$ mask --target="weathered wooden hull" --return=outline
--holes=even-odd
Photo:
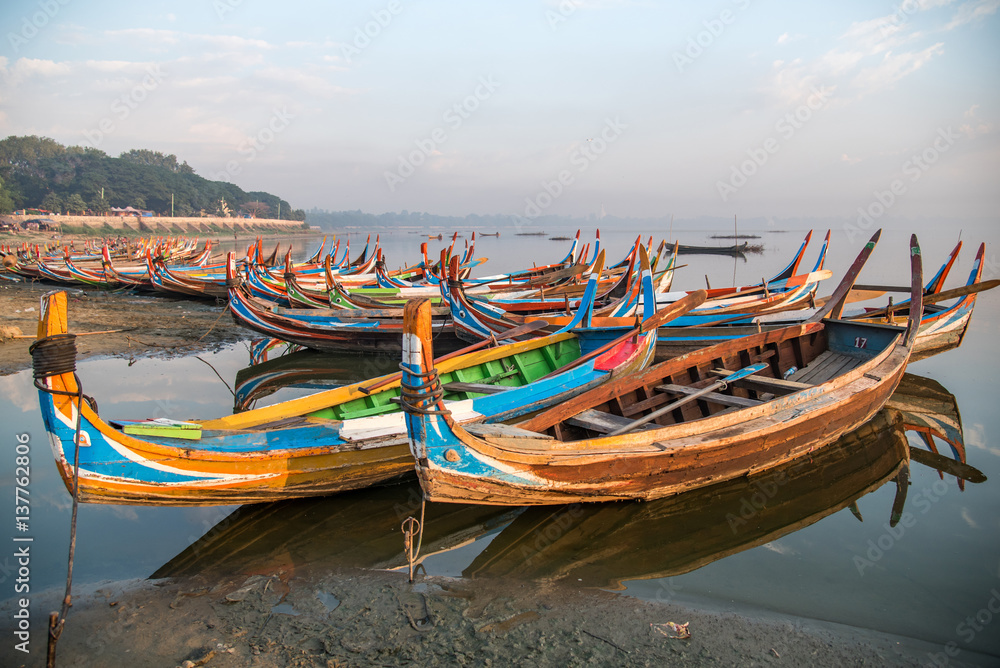
[[[870,419],[885,403],[902,377],[909,351],[906,347],[895,348],[830,383],[729,415],[618,437],[575,442],[564,450],[553,440],[550,449],[541,444],[519,444],[517,439],[481,439],[485,446],[464,436],[460,427],[455,430],[459,441],[447,440],[419,452],[417,471],[429,500],[510,505],[527,505],[660,498],[775,467],[830,443]],[[471,474],[438,465],[448,449],[457,450],[459,458],[475,460]],[[711,348],[684,361],[713,366],[723,350]],[[479,464],[504,474],[484,474],[476,468]],[[432,415],[427,421],[444,419]],[[428,426],[429,439],[435,427]]]
[[[587,392],[518,424],[518,431],[468,430],[456,424],[425,388],[430,356],[425,318],[411,317],[403,354],[405,412],[417,472],[428,500],[509,505],[537,505],[666,497],[722,481],[767,470],[820,448],[867,421],[883,406],[899,382],[911,352],[920,315],[921,295],[920,251],[913,237],[910,250],[912,310],[905,335],[898,327],[833,320],[813,321],[705,348]],[[878,237],[878,232],[858,256],[823,313],[839,310]],[[720,375],[740,385],[729,387],[712,380]],[[685,396],[684,400],[671,400],[670,394]]]

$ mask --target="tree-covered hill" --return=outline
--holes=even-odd
[[[208,180],[196,174],[186,162],[178,163],[176,156],[144,149],[133,149],[114,158],[95,148],[75,146],[66,147],[49,138],[33,136],[10,136],[0,142],[0,214],[16,209],[40,207],[51,211],[73,213],[104,213],[111,207],[132,207],[170,216],[172,195],[175,216],[222,215],[222,200],[235,216],[242,211],[251,212],[258,217],[279,217],[294,220],[305,220],[305,211],[292,209],[288,202],[267,192],[246,192],[234,184]]]

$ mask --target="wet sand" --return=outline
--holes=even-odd
[[[112,666],[149,667],[206,665],[212,667],[267,666],[396,666],[400,665],[549,666],[910,666],[931,665],[931,655],[943,649],[918,641],[835,624],[758,612],[751,615],[643,601],[598,590],[575,590],[562,585],[431,577],[409,584],[404,572],[348,570],[318,574],[275,572],[219,580],[194,578],[108,583],[77,596],[58,646],[58,665],[68,667]],[[31,655],[15,652],[8,633],[0,651],[0,665],[9,666],[44,666],[46,614],[56,609],[61,593],[32,600]],[[689,624],[690,639],[669,638],[656,627],[670,621]],[[966,653],[950,665],[987,665]],[[3,619],[11,619],[10,602],[2,606]]]

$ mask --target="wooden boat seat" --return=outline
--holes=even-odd
[[[828,350],[824,352],[806,366],[791,375],[788,380],[816,385],[821,384],[858,366],[863,363],[866,359],[841,353],[836,353]]]
[[[764,403],[759,400],[727,395],[715,392],[711,392],[700,397],[699,400],[703,400],[729,407],[745,408],[754,406]],[[656,390],[667,393],[687,395],[693,394],[701,390],[688,386],[673,384],[665,384],[656,386]]]
[[[634,420],[609,413],[592,409],[588,409],[566,420],[567,424],[583,428],[600,433],[609,433],[619,428],[633,424]],[[659,428],[661,426],[651,422],[640,427],[635,431],[640,431]]]
[[[495,394],[512,389],[512,387],[479,383],[461,382],[456,381],[443,384],[442,386],[445,391],[457,393],[462,392],[485,394]]]
[[[734,382],[759,392],[771,393],[775,395],[782,395],[789,394],[813,387],[813,384],[767,377],[756,374],[752,374]],[[733,374],[735,370],[721,369],[714,369],[710,372],[715,376],[724,377]]]
[[[507,424],[467,423],[462,426],[469,433],[479,437],[487,437],[492,436],[496,437],[511,438],[546,439],[553,440],[553,437]]]

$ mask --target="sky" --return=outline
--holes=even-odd
[[[135,147],[174,153],[203,176],[281,195],[295,207],[382,212],[408,210],[441,214],[582,215],[793,217],[994,219],[998,210],[1000,163],[1000,0],[923,0],[816,3],[721,0],[706,3],[599,0],[460,2],[442,0],[351,2],[224,0],[125,2],[105,0],[7,0],[0,9],[0,136],[35,134],[69,145],[95,146],[113,156]]]

